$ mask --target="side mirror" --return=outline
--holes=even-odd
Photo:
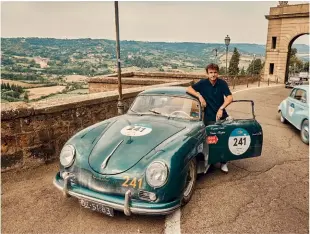
[[[126,113],[128,111],[129,107],[130,106],[126,103],[124,103],[124,112]]]

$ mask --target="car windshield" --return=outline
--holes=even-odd
[[[292,81],[299,81],[301,79],[298,77],[290,77],[289,80]]]
[[[146,96],[141,95],[136,98],[130,110],[132,112],[139,114],[147,114],[160,115],[169,117],[184,118],[182,119],[200,120],[200,106],[198,101],[189,98],[183,97],[177,97],[161,95],[144,95]]]

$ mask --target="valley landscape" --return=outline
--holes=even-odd
[[[115,41],[104,39],[65,39],[43,38],[2,38],[1,59],[1,81],[2,85],[1,102],[16,101],[36,101],[47,98],[79,95],[88,93],[88,87],[87,78],[106,75],[117,72],[116,62]],[[147,72],[201,73],[203,73],[205,65],[211,62],[219,64],[221,75],[225,74],[226,58],[226,45],[218,43],[201,43],[187,42],[179,43],[128,41],[120,41],[122,72],[140,71]],[[265,53],[265,45],[241,43],[237,44],[232,43],[228,48],[228,64],[236,48],[240,56],[238,64],[240,74],[250,74],[253,69],[249,68],[254,58],[258,60],[262,69]],[[298,59],[304,63],[308,62],[309,45],[294,45]],[[14,87],[22,87],[18,89]]]

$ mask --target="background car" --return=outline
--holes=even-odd
[[[286,99],[282,101],[278,107],[278,111],[280,114],[280,119],[282,123],[290,122],[294,126],[299,130],[301,135],[301,139],[304,143],[309,144],[309,85],[301,85],[295,87],[290,94]]]
[[[186,87],[167,87],[163,88],[149,89],[139,94],[126,114],[102,121],[79,132],[70,139],[63,148],[60,155],[60,170],[55,177],[54,184],[66,196],[72,196],[78,198],[82,206],[108,215],[113,216],[115,210],[123,211],[127,216],[132,213],[141,214],[169,214],[179,207],[189,202],[195,189],[197,173],[206,173],[210,165],[223,161],[237,160],[261,155],[263,139],[263,133],[260,124],[255,120],[254,111],[254,102],[246,101],[252,105],[252,118],[239,120],[230,118],[205,127],[202,120],[202,110],[198,99],[186,93]]]
[[[309,73],[307,72],[300,72],[300,73],[296,75],[290,76],[288,80],[285,84],[285,87],[288,88],[292,88],[296,86],[297,85],[302,85],[309,84]]]

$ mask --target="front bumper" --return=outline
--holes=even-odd
[[[53,184],[60,190],[61,190],[66,197],[70,196],[75,197],[79,199],[84,199],[98,203],[112,208],[119,211],[123,211],[125,215],[129,216],[131,213],[136,214],[159,215],[164,215],[169,214],[173,212],[180,207],[180,201],[176,200],[168,203],[150,203],[131,199],[131,191],[129,190],[126,192],[124,197],[116,196],[105,194],[90,190],[84,187],[77,185],[72,185],[71,187],[70,180],[71,176],[68,172],[63,179],[58,172],[54,179]]]

